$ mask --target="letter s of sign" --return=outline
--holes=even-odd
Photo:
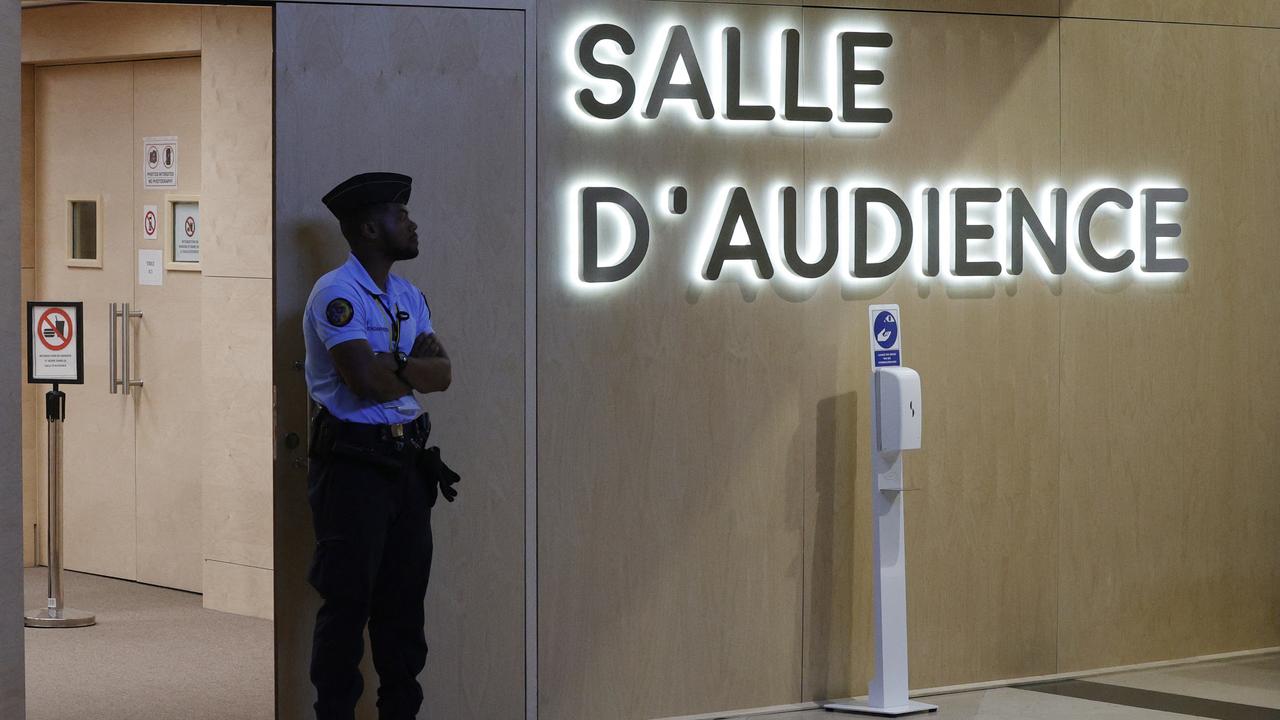
[[[650,231],[647,216],[639,202],[635,197],[621,188],[605,186],[584,187],[581,192],[581,221],[582,263],[579,275],[584,282],[614,282],[625,278],[634,273],[647,253]],[[602,203],[612,203],[626,212],[630,219],[634,232],[633,243],[625,258],[614,265],[607,267],[599,266],[599,235],[598,206]]]
[[[629,110],[636,96],[635,81],[625,68],[597,60],[594,55],[596,45],[605,40],[616,42],[623,54],[630,55],[636,51],[635,41],[626,30],[615,24],[597,24],[586,29],[578,40],[578,61],[583,70],[595,77],[616,82],[620,87],[620,97],[609,104],[598,100],[594,92],[588,88],[577,92],[577,102],[584,111],[596,118],[608,120],[620,118]]]

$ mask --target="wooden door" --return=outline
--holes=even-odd
[[[138,62],[108,63],[41,68],[36,70],[37,283],[40,298],[83,300],[85,311],[85,386],[69,387],[65,443],[64,544],[66,568],[198,592],[202,573],[200,434],[200,272],[162,264],[158,285],[140,284],[139,251],[165,252],[167,204],[174,199],[197,200],[200,187],[200,66],[198,57]],[[169,188],[144,188],[144,137],[177,137],[177,185]],[[68,259],[68,202],[97,200],[96,252],[93,259]],[[116,379],[124,377],[123,344],[130,343],[129,377],[144,384],[111,394],[109,366],[109,303],[127,304],[142,316],[115,323],[117,342]],[[157,207],[157,237],[149,240],[143,226],[145,206]],[[45,475],[43,443],[36,459]]]
[[[134,76],[132,63],[112,63],[39,68],[35,72],[37,298],[84,301],[84,386],[63,386],[67,396],[67,415],[64,427],[64,556],[67,569],[129,579],[137,579],[134,395],[109,394],[108,303],[132,302],[133,274],[133,106]],[[96,261],[69,259],[69,198],[97,198]],[[47,478],[45,439],[37,450],[40,478]],[[43,407],[37,407],[32,421],[44,426]]]
[[[136,393],[136,450],[138,581],[199,592],[202,586],[201,472],[201,298],[199,265],[166,262],[159,285],[135,284],[135,306],[144,313],[136,323],[133,349],[136,371],[145,384]],[[135,169],[135,207],[154,206],[159,208],[158,240],[145,240],[141,212],[135,212],[135,250],[149,250],[171,258],[172,214],[166,209],[175,198],[198,199],[201,186],[200,64],[199,58],[135,62],[133,165]],[[161,189],[144,189],[141,175],[144,159],[143,137],[177,137],[177,187]]]
[[[130,302],[133,296],[133,67],[129,63],[36,68],[36,170],[37,296],[55,300],[83,300],[84,386],[67,386],[67,422],[64,426],[64,556],[67,569],[131,579],[137,578],[136,498],[133,481],[133,398],[109,394],[108,302]],[[69,203],[72,198],[97,200],[96,262],[69,259]],[[40,478],[46,478],[44,441],[40,442]],[[44,407],[37,407],[35,421],[44,427]]]

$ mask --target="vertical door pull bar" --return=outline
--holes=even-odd
[[[123,363],[122,382],[124,394],[129,395],[131,387],[142,387],[144,382],[140,379],[136,380],[130,380],[131,368],[131,335],[129,318],[143,318],[143,312],[130,310],[130,303],[124,303],[121,315],[122,319],[121,323],[123,339],[122,338],[123,348],[122,359]]]
[[[117,379],[117,330],[116,321],[119,316],[117,303],[109,303],[109,331],[108,335],[109,343],[109,362],[108,366],[109,380],[109,392],[116,395],[121,381]]]

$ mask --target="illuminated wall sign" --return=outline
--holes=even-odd
[[[923,190],[915,215],[901,195],[883,187],[858,187],[845,194],[834,187],[822,188],[814,216],[821,218],[821,250],[803,258],[798,231],[798,191],[789,185],[778,192],[775,215],[781,219],[776,237],[767,242],[754,203],[745,187],[730,187],[714,230],[714,239],[699,273],[706,281],[719,279],[727,261],[749,262],[757,279],[772,279],[779,262],[797,278],[815,279],[831,273],[842,250],[850,260],[848,271],[855,278],[885,278],[900,270],[912,254],[919,224],[921,271],[926,278],[940,275],[941,236],[949,237],[950,274],[957,277],[985,277],[1022,274],[1029,245],[1052,275],[1063,275],[1067,271],[1069,242],[1075,245],[1083,262],[1095,272],[1113,274],[1125,271],[1135,264],[1145,273],[1182,273],[1189,267],[1185,258],[1161,255],[1160,239],[1180,236],[1180,224],[1160,221],[1162,206],[1185,204],[1189,192],[1179,187],[1144,187],[1135,195],[1116,187],[1094,189],[1072,203],[1064,188],[1052,189],[1048,205],[1037,208],[1021,188],[957,187],[950,191],[948,220],[942,221],[942,195],[936,187]],[[648,252],[650,227],[647,211],[636,197],[620,187],[588,186],[580,190],[581,281],[594,283],[619,281],[637,270]],[[632,232],[621,259],[600,263],[600,210],[610,204],[629,218]],[[1138,213],[1129,226],[1136,230],[1137,242],[1126,242],[1121,250],[1101,251],[1093,236],[1093,219],[1102,211]],[[1006,250],[1007,266],[993,258],[982,259],[971,256],[972,241],[995,239],[995,226],[970,218],[977,208],[994,209],[1008,233],[1001,243]],[[868,217],[876,208],[891,215],[898,230],[872,254]],[[674,188],[671,213],[684,213],[673,197],[687,198],[687,189]],[[850,229],[840,228],[840,216],[852,217]],[[770,252],[770,246],[781,249],[781,259]],[[740,233],[746,243],[733,242]],[[839,207],[847,197],[848,208]]]
[[[856,279],[889,278],[911,262],[921,277],[980,278],[1022,274],[1029,253],[1046,276],[1064,275],[1070,264],[1097,278],[1130,272],[1168,276],[1187,271],[1189,263],[1161,241],[1181,236],[1180,213],[1190,194],[1176,182],[1158,181],[1124,189],[1111,182],[1073,189],[1052,187],[1033,200],[1022,188],[970,183],[903,193],[873,183],[821,188],[802,202],[796,183],[753,196],[742,181],[698,196],[679,184],[667,189],[665,213],[676,217],[690,211],[691,200],[705,218],[697,278],[717,281],[730,266],[767,281],[779,273],[809,281],[839,272]],[[811,127],[815,122],[885,128],[894,117],[891,109],[869,99],[867,91],[885,83],[885,73],[867,63],[894,44],[890,32],[842,30],[816,37],[826,64],[816,68],[801,67],[801,32],[786,28],[754,38],[753,52],[766,53],[771,82],[751,81],[751,87],[771,87],[767,97],[743,100],[743,69],[744,47],[742,30],[730,25],[710,36],[721,44],[717,58],[699,58],[686,25],[671,24],[644,58],[636,55],[637,38],[621,25],[597,22],[573,34],[571,112],[591,123],[652,122],[673,105],[691,112],[694,120],[722,128],[765,123]],[[638,271],[650,249],[650,213],[631,187],[604,177],[601,182],[579,182],[569,188],[575,280],[594,284],[618,282]],[[824,99],[800,97],[809,73],[828,88]],[[1111,218],[1110,232],[1099,238],[1094,221],[1105,215]],[[602,232],[604,215],[611,215],[613,233]],[[761,223],[762,211],[772,222]]]
[[[744,104],[741,96],[743,55],[741,30],[730,26],[722,33],[724,72],[720,116],[729,121],[769,121],[777,116],[795,122],[828,122],[838,117],[840,122],[889,124],[893,113],[887,108],[857,106],[858,87],[882,85],[885,76],[880,70],[857,67],[858,49],[891,47],[893,37],[887,32],[844,32],[837,34],[834,63],[839,69],[839,115],[830,107],[801,103],[800,31],[788,28],[779,34],[783,75],[780,96],[771,104]],[[636,42],[627,30],[615,24],[598,24],[588,27],[577,39],[576,58],[582,70],[595,78],[612,83],[613,100],[601,101],[601,93],[586,87],[576,93],[577,104],[586,114],[601,120],[614,120],[627,114],[635,105],[637,90],[635,77],[622,65],[597,59],[596,50],[603,43],[613,43],[624,56],[636,52]],[[650,119],[657,118],[668,100],[692,100],[698,117],[708,121],[716,116],[716,105],[688,31],[684,25],[671,25],[657,68],[651,68],[654,80],[643,106],[642,116]],[[675,73],[682,65],[688,82],[676,82]]]

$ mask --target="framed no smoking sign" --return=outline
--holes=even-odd
[[[28,302],[28,383],[39,384],[50,383],[73,384],[83,384],[83,371],[82,302]]]

